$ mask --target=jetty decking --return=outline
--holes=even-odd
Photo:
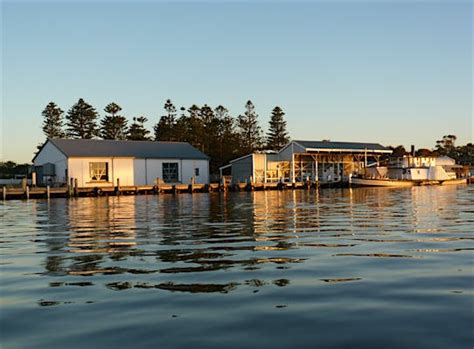
[[[340,187],[345,185],[345,183],[337,182],[320,184],[319,182],[301,182],[289,183],[286,182],[282,183],[248,183],[226,184],[222,183],[200,184],[164,184],[141,186],[116,186],[94,187],[79,187],[75,184],[61,187],[52,187],[48,186],[44,187],[29,186],[17,187],[2,187],[2,196],[3,200],[18,199],[31,199],[35,198],[42,199],[61,197],[71,198],[78,197],[130,195],[154,195],[161,194],[200,193],[238,191],[279,190],[308,189],[322,187]]]

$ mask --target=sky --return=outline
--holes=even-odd
[[[214,107],[222,103],[235,116],[243,113],[246,100],[253,100],[262,126],[266,131],[271,111],[276,104],[285,110],[289,133],[292,139],[377,142],[386,145],[401,145],[432,148],[443,135],[456,134],[459,144],[472,143],[474,136],[472,105],[473,57],[473,6],[471,1],[251,1],[179,1],[169,2],[155,1],[129,2],[125,1],[79,2],[7,1],[2,1],[1,14],[2,27],[1,76],[0,161],[30,162],[37,145],[44,141],[41,112],[49,101],[53,101],[66,111],[81,97],[92,104],[103,117],[105,105],[113,101],[119,104],[128,118],[143,115],[149,119],[147,125],[150,130],[163,113],[164,101],[170,98],[177,107],[208,104]]]

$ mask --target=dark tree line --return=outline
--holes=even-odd
[[[178,110],[169,98],[164,105],[164,112],[153,128],[153,138],[145,125],[148,120],[145,116],[133,117],[133,122],[129,125],[126,117],[121,114],[122,109],[117,103],[110,103],[104,109],[105,115],[99,121],[99,113],[89,104],[81,98],[69,110],[65,115],[62,109],[52,102],[47,105],[43,112],[43,131],[48,138],[73,138],[86,139],[97,138],[117,140],[143,140],[188,142],[211,157],[211,172],[216,173],[219,167],[227,163],[234,158],[259,150],[278,150],[288,143],[289,139],[283,110],[277,105],[272,111],[267,134],[264,136],[254,104],[250,101],[246,102],[244,112],[234,118],[222,104],[214,108],[206,104],[202,106],[193,105],[187,109],[182,107]]]

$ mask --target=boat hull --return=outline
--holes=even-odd
[[[417,183],[413,181],[405,180],[401,180],[379,179],[374,179],[356,178],[352,178],[350,182],[351,186],[366,186],[389,187],[411,187],[417,185]]]
[[[451,185],[466,184],[468,180],[464,179],[456,179],[441,181],[424,181],[406,180],[384,179],[378,179],[356,178],[352,178],[350,184],[354,186],[365,186],[388,187],[410,187],[424,185]]]

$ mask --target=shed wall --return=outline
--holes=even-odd
[[[234,162],[232,162],[232,182],[235,183],[239,183],[247,182],[252,175],[253,173],[253,157],[252,155],[241,159]]]
[[[51,142],[47,142],[40,152],[36,157],[34,161],[34,166],[41,166],[47,163],[53,163],[55,166],[55,177],[52,183],[59,184],[63,184],[67,182],[67,177],[66,173],[67,165],[67,159],[65,155],[55,146]]]
[[[134,185],[134,173],[133,158],[94,158],[70,158],[68,161],[68,170],[70,178],[77,178],[79,187],[91,187],[112,186],[116,186],[117,180],[119,177],[121,186],[130,186]],[[107,182],[103,181],[92,181],[90,178],[89,168],[91,162],[104,162],[108,163],[108,171],[109,179]]]
[[[134,163],[133,166],[135,174],[135,185],[152,185],[156,184],[156,178],[163,179],[163,163],[178,163],[178,177],[180,182],[186,184],[190,183],[193,176],[195,177],[195,183],[205,184],[209,184],[209,169],[208,160],[176,159],[134,159]],[[195,169],[199,168],[199,175],[195,176]]]

